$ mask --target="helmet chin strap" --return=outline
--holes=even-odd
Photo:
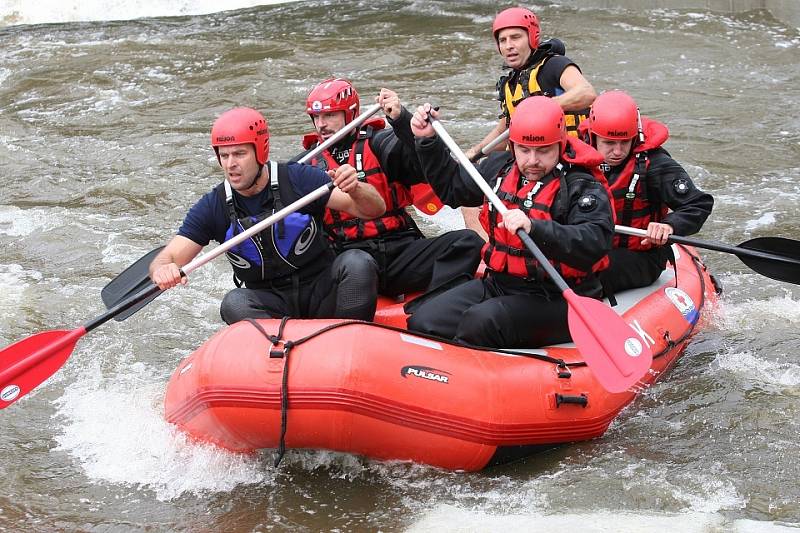
[[[248,187],[247,189],[254,187],[256,183],[261,176],[265,165],[259,165],[258,171],[257,172],[251,183]]]

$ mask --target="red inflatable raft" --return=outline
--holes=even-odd
[[[400,305],[383,305],[374,323],[330,320],[273,320],[243,321],[221,330],[181,363],[170,379],[165,398],[166,419],[194,438],[236,451],[277,448],[282,440],[287,448],[338,450],[380,459],[410,460],[449,469],[478,470],[489,465],[509,461],[558,444],[591,439],[602,435],[619,412],[635,398],[638,389],[613,394],[602,389],[572,344],[528,350],[483,351],[434,340],[401,329],[406,320]],[[715,298],[715,285],[693,249],[674,245],[678,268],[666,270],[654,285],[617,295],[617,309],[655,354],[651,371],[642,379],[642,388],[657,379],[680,357],[703,312]]]

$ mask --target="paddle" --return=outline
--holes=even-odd
[[[105,313],[72,330],[52,330],[36,334],[12,344],[0,351],[0,409],[4,409],[32,390],[53,374],[65,363],[80,338],[111,319],[141,307],[143,302],[148,302],[162,292],[158,286],[149,281],[144,287],[115,305]],[[262,231],[301,208],[319,199],[335,187],[332,182],[316,189],[215,248],[199,256],[181,268],[181,273],[186,276],[243,241]],[[357,118],[363,121],[381,107],[377,104]],[[157,250],[153,250],[140,260],[148,265]],[[312,151],[306,157],[310,158],[326,148],[323,142],[318,149]],[[133,269],[129,267],[122,275],[129,280]],[[119,292],[118,284],[113,290]]]
[[[517,235],[558,287],[568,304],[568,327],[574,343],[602,386],[610,392],[624,392],[637,383],[649,369],[652,362],[652,354],[648,346],[642,343],[633,329],[612,309],[600,301],[575,294],[530,237],[523,229],[518,229]],[[500,214],[505,214],[508,210],[438,120],[432,118],[431,123],[434,129]]]
[[[82,336],[111,319],[122,314],[145,301],[149,301],[162,292],[157,286],[151,282],[132,296],[115,305],[105,313],[73,330],[53,330],[36,334],[11,345],[0,351],[0,410],[6,407],[35,388],[61,367],[74,349],[75,344]],[[332,182],[318,188],[268,217],[205,254],[200,255],[180,269],[182,274],[186,276],[243,241],[260,232],[304,206],[313,202],[327,194],[334,186]]]
[[[508,140],[509,134],[509,130],[507,129],[481,149],[481,151],[476,154],[469,159],[473,163],[485,156],[490,152],[498,145]]]
[[[800,285],[800,241],[778,237],[762,237],[751,239],[735,246],[675,235],[670,235],[667,242],[683,244],[736,255],[742,262],[756,272],[776,280]],[[614,230],[618,233],[634,236],[647,237],[647,232],[642,229],[625,226],[617,225]]]
[[[101,292],[101,297],[106,307],[110,309],[123,300],[139,292],[142,288],[150,285],[149,267],[153,259],[163,247],[148,252],[105,286]],[[336,143],[382,108],[379,104],[374,104],[332,136],[298,160],[299,163],[305,163],[321,153],[326,149]],[[140,310],[156,297],[158,292],[115,317],[115,321],[123,321]]]

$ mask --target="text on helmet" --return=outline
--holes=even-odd
[[[540,135],[525,135],[522,137],[523,141],[534,142],[543,142],[545,141],[545,137]]]

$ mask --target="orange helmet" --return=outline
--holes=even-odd
[[[519,7],[509,8],[499,13],[494,19],[492,31],[499,51],[499,43],[498,34],[502,29],[514,27],[520,27],[527,31],[531,50],[535,50],[538,47],[539,41],[540,28],[538,19],[534,13],[526,8]]]
[[[589,130],[593,135],[612,140],[626,140],[634,138],[639,134],[640,126],[639,110],[635,101],[631,96],[622,91],[615,90],[606,92],[597,97],[591,107],[589,117]]]
[[[314,116],[324,112],[344,111],[345,115],[345,123],[351,122],[355,116],[359,114],[360,107],[359,96],[352,84],[347,80],[339,78],[331,78],[320,83],[309,92],[307,99],[307,112],[313,120]]]
[[[211,130],[211,144],[217,154],[219,162],[219,147],[249,143],[254,145],[257,162],[262,165],[267,162],[269,151],[269,132],[267,122],[263,115],[254,109],[241,107],[232,109],[220,115],[214,123]]]
[[[517,106],[509,127],[509,140],[514,143],[527,146],[545,146],[560,142],[562,153],[566,145],[566,135],[565,115],[560,105],[552,99],[544,96],[533,96],[524,100]]]

